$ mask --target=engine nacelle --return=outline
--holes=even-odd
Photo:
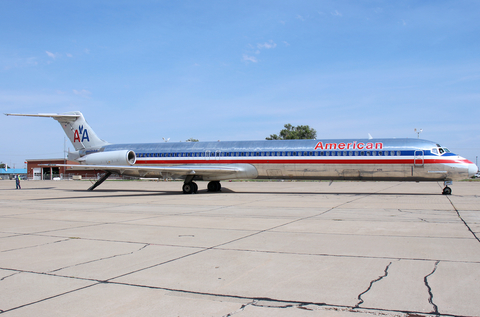
[[[134,151],[128,150],[121,150],[117,151],[100,152],[89,154],[79,159],[80,162],[87,165],[104,165],[127,166],[134,165],[136,161],[136,156]]]

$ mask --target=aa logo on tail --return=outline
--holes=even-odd
[[[90,142],[88,134],[88,130],[83,128],[83,124],[82,126],[78,126],[80,127],[74,131],[74,142],[79,141],[77,142],[82,142],[86,139],[89,143]],[[80,136],[81,134],[81,138],[80,140]]]

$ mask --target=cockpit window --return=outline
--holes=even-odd
[[[439,147],[438,150],[440,155],[442,155],[446,153],[450,153],[450,150],[446,148],[443,148]],[[433,150],[432,149],[432,152],[435,153],[437,152],[433,152]]]
[[[438,154],[438,152],[436,148],[434,148],[430,151],[433,152],[431,153]]]
[[[438,150],[440,155],[442,155],[446,153],[450,153],[450,150],[447,148],[442,147],[440,144],[437,144]],[[433,151],[436,149],[433,149],[432,152],[433,153],[437,154],[437,152]]]

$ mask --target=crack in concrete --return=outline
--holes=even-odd
[[[224,317],[230,317],[245,310],[246,307],[251,305],[255,305],[256,301],[257,300],[252,300],[252,301],[246,304],[244,304],[237,310],[231,313],[228,313],[227,315],[221,316]]]
[[[151,244],[146,244],[137,250],[135,250],[131,252],[120,254],[115,255],[98,259],[93,260],[79,263],[73,265],[67,266],[53,270],[49,271],[49,273],[57,272],[61,270],[65,269],[82,265],[100,261],[104,260],[118,257],[123,256],[130,255],[137,252],[141,251]]]
[[[260,297],[247,297],[239,295],[219,294],[169,288],[136,284],[98,280],[96,279],[76,277],[22,270],[4,269],[14,271],[18,273],[28,273],[82,280],[94,282],[93,284],[55,295],[36,301],[18,306],[4,311],[0,310],[0,313],[12,311],[17,309],[35,304],[98,285],[103,284],[120,285],[152,289],[157,289],[179,294],[203,296],[206,298],[220,298],[240,300],[248,300],[248,302],[240,307],[237,311],[224,315],[224,317],[231,316],[235,314],[240,313],[250,306],[258,307],[286,309],[287,308],[293,308],[311,311],[322,310],[330,311],[368,314],[378,316],[390,316],[390,312],[397,316],[407,317],[431,315],[431,313],[426,314],[422,312],[412,311],[407,311],[388,309],[354,307],[346,305],[337,305],[324,303],[293,301],[279,299]],[[447,314],[442,316],[454,316],[458,317],[462,315],[451,315]],[[436,312],[435,315],[441,315]],[[429,277],[433,272],[428,275]]]
[[[369,292],[373,285],[375,283],[381,280],[387,276],[388,274],[388,270],[392,262],[390,262],[386,267],[382,276],[380,276],[376,279],[371,281],[369,287],[363,292],[358,295],[358,298],[359,302],[353,307],[355,308],[359,308],[362,303],[363,305],[364,301],[362,298],[362,295],[367,294],[365,293]]]
[[[437,268],[440,261],[436,261],[435,264],[434,268],[431,273],[430,273],[424,277],[424,282],[426,287],[427,287],[429,295],[429,303],[433,306],[433,310],[432,313],[439,315],[438,307],[437,305],[433,303],[433,295],[432,290],[428,282],[428,277],[429,277],[434,274]]]

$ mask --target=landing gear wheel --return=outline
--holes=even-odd
[[[198,185],[194,182],[192,182],[192,184],[194,188],[194,189],[193,193],[197,193],[198,189]]]
[[[196,193],[198,190],[198,186],[197,184],[193,182],[188,182],[190,183],[184,183],[183,187],[182,188],[184,194],[189,194]]]
[[[445,195],[451,195],[452,191],[452,189],[450,187],[446,186],[443,190],[442,194]]]
[[[207,188],[209,192],[216,192],[221,191],[221,185],[219,181],[212,181],[208,183]]]

